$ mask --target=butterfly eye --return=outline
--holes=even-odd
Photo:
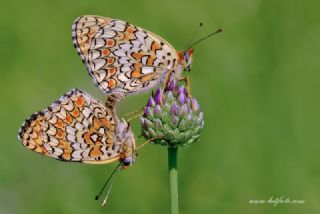
[[[125,157],[127,158],[123,159],[122,164],[126,166],[128,166],[132,164],[133,162],[133,161],[132,157]]]
[[[190,73],[191,69],[191,65],[188,65],[187,67],[187,71],[189,71]]]

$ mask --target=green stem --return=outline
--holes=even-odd
[[[168,150],[168,158],[169,174],[170,188],[170,192],[171,214],[178,214],[179,210],[178,197],[178,177],[177,160],[177,156],[178,148],[173,148],[169,147]]]

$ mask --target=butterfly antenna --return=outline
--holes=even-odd
[[[110,193],[113,186],[114,180],[115,182],[116,177],[118,174],[118,173],[114,175],[112,181],[111,179],[110,185],[107,192],[106,196],[103,201],[102,204],[102,206],[105,206],[108,199]]]
[[[186,47],[190,47],[189,46],[194,38],[195,38],[198,33],[199,33],[200,29],[203,25],[203,24],[201,21],[200,24],[196,31],[194,33],[191,37],[186,46]],[[186,48],[185,50],[187,50]]]
[[[100,206],[105,206],[106,203],[108,198],[111,191],[112,185],[108,190],[107,194],[104,200],[103,201],[102,205]]]
[[[220,28],[219,29],[212,33],[204,37],[190,45],[187,49],[187,50],[199,43],[206,39],[207,39],[212,36],[218,33],[223,32],[223,30],[224,29]]]
[[[103,186],[100,191],[95,198],[95,200],[98,200],[100,196],[103,192],[105,188],[109,182],[114,176],[119,168],[120,168],[121,164],[122,163],[119,163],[114,170],[107,180]],[[111,188],[110,190],[110,187],[108,192],[110,192]],[[106,194],[109,195],[109,194],[110,193]]]

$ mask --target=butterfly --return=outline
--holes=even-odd
[[[40,154],[54,158],[63,161],[78,162],[90,164],[107,164],[115,161],[119,161],[122,168],[126,168],[134,163],[136,155],[135,139],[129,124],[125,121],[120,121],[115,114],[115,105],[117,98],[116,96],[109,96],[106,107],[86,93],[78,89],[73,89],[65,94],[58,100],[43,111],[35,113],[23,123],[19,131],[18,137],[22,144],[28,149]]]
[[[113,19],[105,17],[92,15],[87,15],[79,17],[75,20],[72,26],[72,31],[73,43],[95,84],[106,94],[117,93],[121,93],[125,95],[134,94],[145,92],[161,84],[167,84],[171,73],[178,77],[180,77],[183,70],[190,72],[193,52],[192,45],[186,51],[178,51],[168,42],[159,36],[151,32],[118,19]]]

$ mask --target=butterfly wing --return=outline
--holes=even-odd
[[[105,93],[122,93],[126,94],[143,92],[155,87],[160,81],[164,79],[165,73],[169,70],[174,69],[177,64],[179,56],[176,50],[166,41],[162,38],[148,31],[121,20],[97,16],[81,16],[73,24],[73,38],[74,44],[88,71],[97,86]]]
[[[19,138],[23,145],[29,149],[40,154],[52,157],[59,160],[77,162],[100,163],[106,163],[118,160],[122,149],[121,143],[117,141],[115,133],[118,121],[113,112],[91,97],[87,94],[77,89],[74,89],[64,95],[56,102],[42,112],[37,112],[24,122],[19,132]]]

